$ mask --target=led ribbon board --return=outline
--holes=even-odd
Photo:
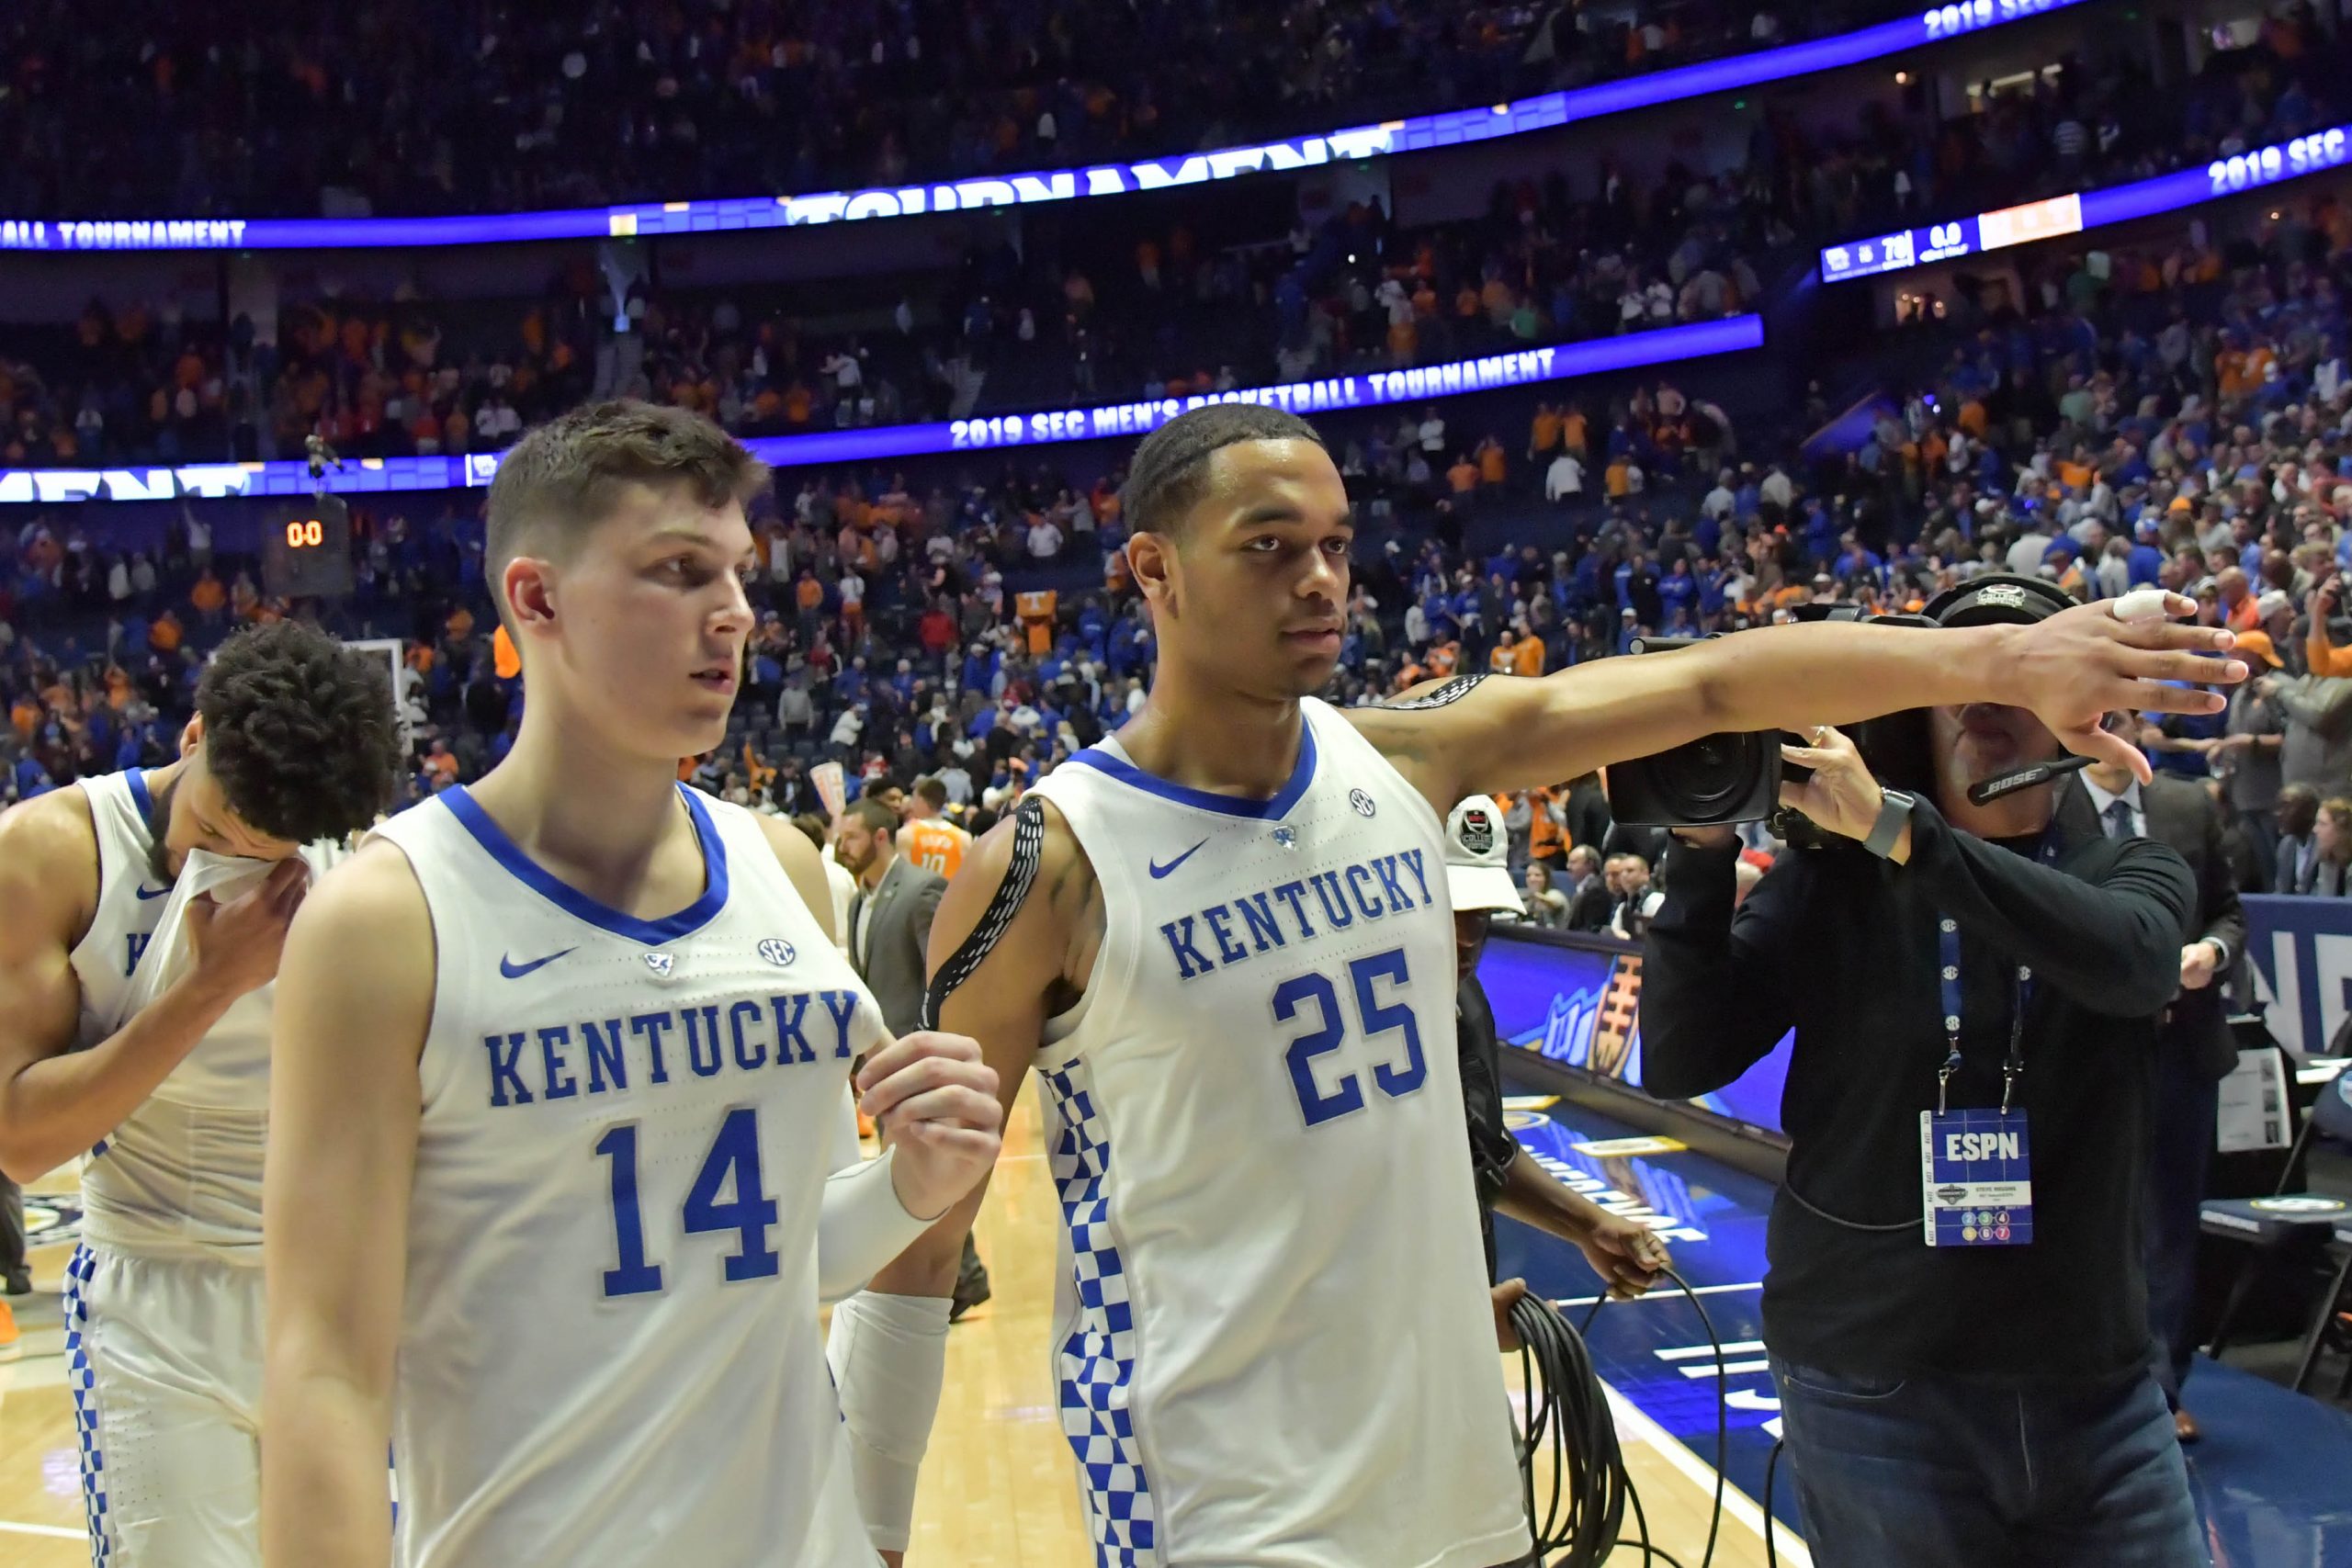
[[[1532,133],[1576,122],[1866,62],[2070,7],[2089,0],[1966,0],[1853,32],[1497,105],[1415,117],[1298,138],[1125,164],[1000,175],[917,186],[458,217],[333,219],[259,219],[0,220],[0,250],[60,252],[306,248],[373,248],[650,236],[794,227],[1106,197],[1185,186]]]
[[[1235,391],[931,423],[748,439],[743,445],[774,468],[889,459],[1141,435],[1192,408],[1220,401],[1253,401],[1306,415],[1340,412],[1596,375],[1762,346],[1762,319],[1753,314],[1565,345],[1542,346],[1433,367],[1363,373]],[[305,459],[158,468],[0,469],[0,504],[64,504],[84,500],[167,501],[182,497],[308,496],[314,488],[343,494],[430,491],[487,486],[497,469],[498,453],[358,459],[313,481]]]
[[[2074,193],[1921,228],[1905,230],[1826,248],[1820,254],[1820,275],[1825,282],[1849,281],[2077,232],[2194,206],[2352,164],[2352,125],[2311,133],[2194,168],[2131,184]]]

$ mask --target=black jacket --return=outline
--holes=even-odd
[[[1608,928],[1614,900],[1601,876],[1597,874],[1589,877],[1573,892],[1563,923],[1564,930],[1600,933]]]
[[[1724,1086],[1795,1029],[1781,1117],[1792,1144],[1786,1181],[1771,1213],[1763,1307],[1766,1341],[1779,1356],[1831,1371],[1896,1378],[1929,1374],[2046,1380],[2111,1378],[2144,1363],[2150,1348],[2142,1257],[2141,1182],[2150,1129],[2157,1016],[2177,992],[2181,936],[2195,906],[2196,886],[2179,857],[2155,841],[2062,836],[2055,867],[1951,828],[1928,801],[1914,807],[1909,863],[1883,863],[1851,841],[1785,854],[1734,913],[1734,852],[1675,849],[1666,900],[1645,937],[1642,1016],[1646,1088],[1663,1098],[1688,1098]],[[2023,1247],[1928,1248],[1921,1234],[1920,1113],[1933,1109],[1946,1046],[1939,999],[1938,920],[1947,915],[1960,925],[1963,1066],[1951,1084],[1953,1108],[1998,1105],[2019,962],[2033,968],[2018,1102],[2030,1119],[2036,1239]]]
[[[2176,852],[2188,865],[2198,888],[2197,902],[2182,931],[2182,945],[2200,941],[2219,941],[2226,953],[2213,983],[2199,990],[2179,992],[2171,1003],[2160,1036],[2160,1049],[2185,1052],[2202,1075],[2218,1079],[2236,1066],[2237,1050],[2227,1023],[2227,976],[2246,950],[2247,927],[2224,837],[2224,827],[2220,809],[2200,785],[2160,774],[2141,791],[2141,805],[2148,837]],[[2086,838],[2101,830],[2093,801],[2078,775],[2064,784],[2057,808],[2061,829],[2075,838]]]

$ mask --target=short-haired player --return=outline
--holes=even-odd
[[[1845,624],[1744,633],[1683,651],[1577,665],[1548,678],[1464,677],[1346,713],[1319,702],[1340,650],[1355,518],[1339,469],[1306,422],[1261,406],[1222,403],[1182,415],[1138,446],[1125,491],[1130,570],[1153,615],[1159,657],[1148,704],[1114,738],[1080,753],[1033,788],[1030,806],[976,844],[933,926],[933,991],[944,1023],[979,1039],[1009,1102],[1033,1070],[1046,1088],[1048,1156],[1065,1220],[1054,1355],[1059,1404],[1100,1562],[1487,1568],[1529,1549],[1455,1078],[1453,930],[1443,877],[1442,817],[1465,794],[1524,790],[1723,731],[1809,728],[1901,708],[1977,699],[2032,707],[2071,745],[2124,761],[2096,719],[2113,705],[2210,712],[2222,698],[2161,682],[2243,675],[2194,651],[2226,648],[2226,633],[2118,619],[2095,607],[2038,625],[1937,635]],[[944,1295],[978,1199],[970,1198],[876,1281],[865,1300]],[[912,1466],[922,1444],[862,1393],[867,1369],[850,1357],[842,1398],[868,1462]]]
[[[742,581],[757,561],[743,509],[766,472],[716,425],[683,411],[623,401],[583,407],[530,433],[504,456],[489,496],[486,572],[522,659],[529,702],[513,750],[489,775],[397,817],[317,887],[290,933],[280,983],[265,1234],[269,1286],[264,1558],[274,1568],[511,1568],[514,1563],[871,1565],[818,1326],[819,1301],[852,1291],[982,1177],[998,1147],[997,1085],[972,1041],[920,1032],[894,1041],[833,940],[818,852],[796,828],[682,787],[675,763],[721,741],[753,618]],[[829,1182],[854,1056],[866,1106],[888,1126],[890,1152]],[[388,1441],[400,1495],[396,1543],[383,1482]]]

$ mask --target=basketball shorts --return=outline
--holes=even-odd
[[[74,1404],[93,1568],[259,1568],[259,1427],[264,1351],[264,1287],[261,1270],[211,1260],[128,1256],[85,1244],[76,1249],[69,1266],[64,1303],[67,1373]]]

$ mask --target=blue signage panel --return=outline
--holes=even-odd
[[[1504,1042],[1555,1062],[1642,1088],[1643,1064],[1639,1010],[1641,957],[1637,948],[1602,939],[1568,938],[1574,944],[1510,935],[1508,927],[1498,927],[1481,961],[1478,975],[1495,1012],[1498,1033]],[[1691,1102],[1720,1115],[1775,1133],[1781,1132],[1781,1100],[1793,1043],[1792,1032],[1733,1084]]]
[[[0,220],[0,250],[49,251],[399,247],[719,232],[873,220],[1125,195],[1419,151],[1542,130],[1574,122],[1860,63],[2081,4],[2086,0],[1966,0],[1857,31],[1572,90],[1292,139],[1125,164],[989,176],[929,185],[459,217],[332,219]]]
[[[744,445],[775,468],[1144,435],[1192,408],[1222,401],[1253,401],[1308,416],[1600,374],[1762,346],[1762,318],[1745,316],[1405,370],[1378,371],[1228,392],[939,422],[748,439]],[[314,481],[304,460],[156,468],[0,470],[0,504],[58,504],[85,500],[139,501],[202,497],[310,495],[315,488],[335,494],[427,491],[487,486],[497,470],[499,453],[355,460]]]
[[[2323,1055],[2352,1010],[2352,900],[2277,896],[2245,896],[2242,900],[2249,926],[2247,954],[2253,968],[2254,999],[2260,1005],[2270,1034],[2292,1053]]]

